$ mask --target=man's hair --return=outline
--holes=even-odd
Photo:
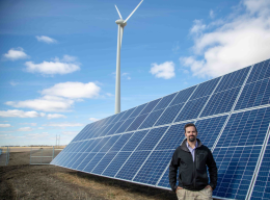
[[[193,126],[195,129],[197,133],[197,128],[196,127],[193,123],[189,123],[187,124],[186,124],[184,128],[184,129],[186,133],[186,128],[189,127]]]

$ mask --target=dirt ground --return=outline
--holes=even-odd
[[[56,200],[107,200],[111,199],[118,200],[175,200],[177,199],[172,192],[134,184],[79,172],[62,168],[49,165],[29,165],[30,153],[28,152],[12,152],[10,155],[10,160],[8,166],[0,166],[0,200]]]

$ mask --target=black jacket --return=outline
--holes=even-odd
[[[214,190],[216,186],[217,182],[217,169],[216,164],[213,158],[212,152],[197,139],[198,145],[195,151],[195,159],[193,163],[192,155],[186,145],[187,140],[185,139],[181,145],[176,149],[174,153],[170,164],[169,173],[169,179],[172,190],[175,191],[177,187],[176,182],[177,169],[179,168],[178,185],[179,186],[189,190],[194,190],[192,191],[201,190],[209,184]],[[206,166],[208,166],[210,177],[210,184],[208,183],[207,168]]]

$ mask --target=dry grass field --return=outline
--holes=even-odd
[[[102,177],[92,175],[58,167],[49,165],[29,165],[30,153],[27,149],[22,153],[17,150],[11,151],[10,156],[10,160],[8,166],[0,166],[0,200],[50,200],[107,200],[111,199],[118,200],[175,200],[177,199],[172,192],[134,184]]]

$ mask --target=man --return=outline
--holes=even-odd
[[[211,152],[207,147],[203,145],[197,137],[198,133],[196,128],[194,124],[189,123],[185,125],[185,133],[186,139],[182,143],[175,151],[172,158],[170,165],[169,172],[169,179],[172,190],[177,193],[178,200],[201,200],[203,199],[212,200],[212,192],[215,188],[217,183],[217,168]],[[210,182],[208,185],[207,166],[208,166],[210,177]],[[177,170],[179,167],[178,185],[176,185]]]

